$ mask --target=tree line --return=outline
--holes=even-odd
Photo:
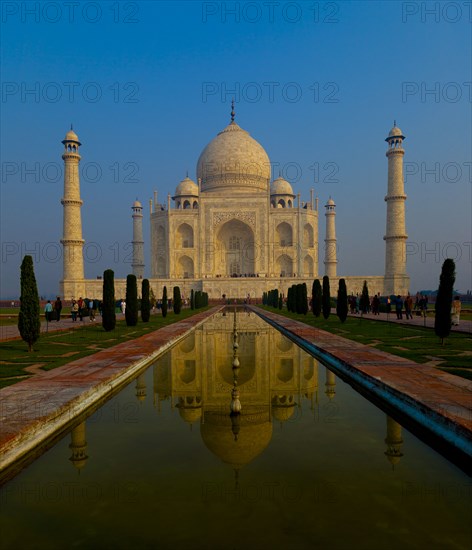
[[[27,343],[30,353],[40,334],[40,302],[32,257],[25,254],[20,269],[20,309],[18,317],[18,328],[21,338]],[[447,259],[443,262],[435,308],[435,333],[442,341],[451,333],[451,311],[455,273],[455,262],[451,259]],[[102,325],[105,331],[114,330],[116,323],[114,281],[114,271],[109,269],[104,272],[103,280]],[[317,278],[312,282],[311,309],[316,318],[322,314],[325,319],[329,317],[333,304],[330,293],[329,277],[323,276],[322,286]],[[126,281],[126,304],[125,317],[127,326],[134,326],[138,323],[139,307],[136,276],[129,274]],[[287,311],[306,315],[308,311],[307,283],[293,284],[288,290],[287,299]],[[342,323],[346,320],[348,309],[347,292],[345,280],[340,278],[335,305],[337,314]],[[142,322],[148,322],[150,318],[152,292],[148,279],[143,279],[141,289],[141,302],[140,306]],[[279,309],[283,309],[283,297],[277,288],[263,293],[262,304]],[[191,289],[190,306],[192,310],[208,306],[208,293]],[[180,288],[176,285],[173,289],[173,299],[172,306],[175,314],[180,314],[182,303]],[[367,283],[365,280],[359,304],[361,311],[367,311],[369,300]],[[162,314],[164,318],[167,314],[168,304],[167,287],[164,285],[162,297]]]

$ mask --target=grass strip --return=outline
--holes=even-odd
[[[203,308],[196,310],[184,309],[176,316],[171,310],[164,319],[161,314],[152,315],[148,323],[138,322],[136,327],[127,327],[125,320],[117,321],[115,329],[106,333],[100,324],[87,325],[84,321],[84,328],[76,328],[69,331],[42,333],[40,339],[35,343],[33,352],[29,353],[26,344],[20,339],[0,342],[0,388],[16,383],[34,374],[35,370],[44,370],[48,371],[97,352],[150,333],[163,327],[185,319],[208,308]]]

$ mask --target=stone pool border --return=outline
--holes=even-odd
[[[277,314],[251,306],[251,310],[311,355],[321,360],[346,381],[353,384],[370,396],[378,403],[383,403],[438,440],[444,442],[450,449],[458,451],[457,462],[462,464],[468,459],[472,458],[472,382],[468,380],[405,359],[338,336]]]
[[[105,400],[120,388],[133,380],[140,371],[148,367],[150,363],[192,332],[225,306],[216,306],[170,325],[163,327],[145,335],[71,362],[66,365],[40,374],[0,390],[0,473],[5,471],[51,440],[95,404]]]

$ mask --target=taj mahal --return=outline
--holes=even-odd
[[[326,229],[323,250],[323,270],[319,271],[319,201],[312,188],[309,200],[303,201],[294,191],[291,184],[280,176],[272,180],[270,159],[262,145],[236,123],[233,103],[230,122],[202,151],[196,165],[196,181],[186,177],[177,185],[173,196],[169,195],[164,203],[159,203],[157,190],[149,201],[150,229],[150,265],[147,273],[144,259],[143,206],[137,199],[132,205],[132,272],[140,279],[147,277],[155,295],[160,296],[164,287],[180,286],[184,296],[189,296],[191,289],[207,292],[210,299],[260,297],[264,291],[276,288],[286,295],[290,285],[305,282],[310,290],[314,278],[329,275],[332,290],[337,288],[339,277],[345,277],[348,293],[360,293],[365,279],[371,294],[406,294],[409,290],[409,279],[406,270],[405,200],[403,170],[403,141],[405,137],[395,123],[387,138],[388,179],[386,201],[385,262],[384,275],[351,276],[337,273],[336,204],[330,196],[327,200],[324,209]],[[85,278],[83,248],[79,167],[81,142],[72,128],[63,139],[64,180],[63,211],[63,276],[59,293],[67,300],[81,296],[102,296],[102,280]],[[114,280],[116,297],[125,295],[126,278]]]

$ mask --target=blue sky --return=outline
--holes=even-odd
[[[338,275],[374,275],[384,273],[385,196],[387,183],[386,136],[395,118],[406,136],[408,265],[412,291],[437,287],[442,262],[447,256],[456,259],[457,289],[471,289],[471,170],[471,7],[464,2],[85,2],[73,8],[66,2],[2,2],[1,200],[1,297],[16,297],[19,292],[19,267],[23,254],[32,253],[41,294],[55,293],[63,270],[58,243],[62,233],[62,140],[72,121],[81,141],[82,167],[83,230],[86,243],[86,277],[94,278],[110,266],[120,278],[130,272],[127,243],[131,240],[131,203],[138,197],[145,207],[146,262],[149,266],[148,200],[156,188],[163,202],[187,172],[193,179],[200,150],[229,122],[231,97],[236,96],[236,121],[264,146],[278,174],[279,169],[306,201],[312,186],[323,205],[331,194],[337,203]],[[319,216],[321,275],[324,215]]]

